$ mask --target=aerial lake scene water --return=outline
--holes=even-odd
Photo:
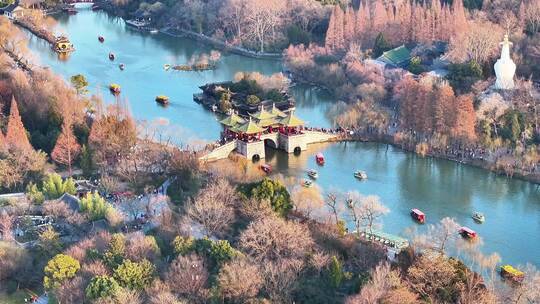
[[[482,250],[486,253],[499,252],[504,263],[517,264],[531,263],[540,267],[540,190],[538,185],[517,179],[510,179],[485,170],[445,160],[419,156],[385,144],[357,142],[314,144],[298,155],[268,150],[265,161],[273,166],[276,173],[301,178],[305,177],[307,169],[317,168],[319,175],[316,184],[323,190],[358,191],[365,195],[378,195],[391,212],[383,218],[383,230],[401,236],[406,229],[415,225],[422,232],[427,226],[414,223],[409,214],[410,208],[419,208],[427,214],[427,224],[433,224],[445,217],[453,217],[461,224],[475,229],[483,240]],[[251,58],[224,52],[216,70],[196,72],[165,71],[164,64],[182,64],[188,62],[192,56],[211,51],[210,47],[186,38],[172,37],[162,33],[153,34],[136,31],[126,26],[122,19],[88,9],[79,9],[79,14],[54,16],[58,22],[58,31],[67,34],[77,50],[66,59],[60,60],[47,43],[29,34],[29,47],[38,65],[49,67],[67,80],[73,75],[82,74],[88,79],[90,93],[102,95],[105,101],[113,102],[107,86],[117,82],[122,88],[121,98],[126,100],[135,118],[140,120],[165,122],[170,136],[179,144],[190,142],[206,143],[218,140],[222,128],[216,115],[193,101],[193,94],[200,92],[199,86],[209,83],[230,80],[237,72],[256,71],[267,75],[283,71],[282,63],[278,60]],[[313,127],[333,127],[334,123],[326,115],[334,102],[325,92],[312,87],[298,85],[290,89],[296,103],[295,113]],[[153,99],[160,94],[168,95],[172,103],[167,107],[158,106]],[[484,224],[476,224],[470,216],[476,211],[484,212],[486,220]],[[364,181],[355,180],[352,173],[358,169],[365,170],[370,177]],[[326,160],[325,166],[317,167],[314,157],[317,152],[324,153]],[[108,59],[110,51],[116,55],[115,62]],[[100,35],[106,39],[103,44],[97,40]],[[126,66],[122,72],[118,67],[121,62]]]

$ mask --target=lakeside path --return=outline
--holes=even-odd
[[[182,37],[186,37],[209,45],[217,48],[221,50],[240,55],[253,58],[266,59],[282,59],[282,53],[276,53],[256,52],[240,47],[229,44],[226,42],[201,34],[192,31],[181,29],[173,29],[168,27],[158,30],[162,33],[177,38]]]

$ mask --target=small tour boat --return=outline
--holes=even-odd
[[[164,95],[160,95],[155,98],[155,101],[162,105],[168,105],[169,103],[169,97]]]
[[[313,182],[309,180],[308,181],[307,179],[303,181],[302,186],[307,187],[305,188],[309,188],[313,186]]]
[[[159,31],[157,29],[153,29],[149,31],[151,32],[149,33],[153,34],[157,34]]]
[[[171,68],[171,65],[169,64],[164,64],[164,70],[167,71]]]
[[[523,280],[525,276],[524,272],[521,271],[517,269],[510,265],[503,265],[505,266],[501,266],[500,271],[501,276],[505,279],[509,279],[517,283],[521,283]]]
[[[125,69],[125,65],[124,64],[120,64],[119,67],[119,69],[123,71]]]
[[[317,153],[315,157],[315,159],[318,165],[324,165],[325,161],[324,157],[322,153]]]
[[[477,212],[475,212],[472,216],[472,218],[476,221],[480,223],[483,223],[485,221],[485,217],[483,213]]]
[[[109,58],[112,62],[115,58],[115,54],[111,52],[110,54],[109,52]]]
[[[120,94],[121,90],[120,85],[116,84],[112,84],[109,86],[109,90],[115,95]]]
[[[411,211],[410,213],[413,219],[414,219],[420,223],[424,223],[425,221],[425,214],[421,211],[420,210],[415,208],[416,209],[411,209]]]
[[[262,164],[261,166],[260,164],[260,169],[267,174],[270,174],[272,171],[272,167],[268,164]]]
[[[359,170],[355,172],[354,173],[354,177],[359,178],[357,179],[363,180],[368,178],[367,175],[368,174],[364,171]]]
[[[313,169],[309,169],[307,172],[307,174],[310,178],[315,179],[319,178],[318,177],[318,173],[317,171]]]
[[[103,36],[98,36],[98,41],[101,43],[103,43],[105,40]]]
[[[477,237],[477,233],[473,230],[467,227],[462,227],[459,229],[459,233],[463,236],[462,237],[469,239],[473,239]]]

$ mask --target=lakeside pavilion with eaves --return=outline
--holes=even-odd
[[[283,112],[274,105],[268,112],[263,105],[258,112],[252,114],[248,114],[248,117],[243,117],[233,112],[220,122],[224,127],[223,138],[224,142],[237,141],[237,152],[249,158],[257,159],[265,157],[264,152],[264,146],[266,145],[272,148],[284,150],[289,153],[296,152],[298,153],[307,149],[307,145],[305,141],[304,125],[304,121],[297,117],[293,111]]]
[[[231,152],[236,151],[236,153],[249,159],[256,160],[265,158],[265,146],[275,149],[279,149],[289,153],[300,153],[306,149],[308,144],[340,140],[341,133],[331,130],[314,130],[305,127],[304,121],[297,117],[293,111],[281,112],[274,104],[271,109],[267,111],[262,105],[259,111],[253,114],[243,117],[234,112],[232,112],[219,122],[224,126],[220,145],[216,146],[199,158],[202,161],[212,161],[227,158]]]

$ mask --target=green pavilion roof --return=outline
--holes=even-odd
[[[245,119],[241,117],[237,114],[233,112],[231,115],[229,115],[224,119],[220,121],[220,123],[226,126],[231,127],[235,126],[239,124],[243,124],[247,121]]]
[[[281,118],[284,118],[288,115],[286,114],[280,110],[275,106],[275,102],[272,106],[272,110],[269,112],[273,115]]]
[[[260,127],[250,118],[249,121],[239,126],[231,128],[231,131],[239,133],[249,134],[248,135],[260,133],[264,131],[264,129]]]
[[[279,121],[280,124],[286,127],[294,127],[301,126],[305,124],[303,120],[300,119],[294,115],[293,111],[292,111],[288,113],[288,115]]]
[[[250,114],[250,116],[254,118],[258,121],[262,121],[275,118],[277,116],[269,112],[264,109],[264,106],[262,106],[260,111],[253,114]]]
[[[377,60],[399,67],[406,66],[409,62],[411,58],[411,53],[409,49],[403,45],[388,51],[384,52]]]
[[[262,127],[267,127],[279,124],[279,120],[275,118],[269,118],[267,119],[261,120],[257,122],[258,125]]]

